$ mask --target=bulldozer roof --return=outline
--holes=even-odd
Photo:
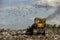
[[[36,21],[36,19],[41,20],[46,20],[46,18],[35,18]]]

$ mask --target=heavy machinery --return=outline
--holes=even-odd
[[[26,34],[28,35],[39,34],[45,35],[45,32],[46,20],[45,18],[36,18],[35,17],[34,22],[31,27],[27,28]]]

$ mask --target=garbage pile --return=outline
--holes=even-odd
[[[45,32],[46,30],[46,35],[45,36],[43,35],[27,35],[23,34],[26,32],[26,29],[24,29],[20,30],[22,29],[16,30],[4,29],[0,29],[0,40],[60,40],[60,29],[46,29]]]

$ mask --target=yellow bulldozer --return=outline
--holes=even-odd
[[[28,35],[39,34],[45,35],[45,32],[46,20],[45,18],[36,18],[35,17],[34,22],[31,27],[27,28],[26,34]]]

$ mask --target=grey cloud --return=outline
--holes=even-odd
[[[43,8],[41,7],[48,9],[58,7],[60,4],[60,0],[37,0],[34,5],[34,6],[38,8]]]
[[[50,15],[47,17],[47,21],[51,23],[52,25],[53,22],[57,24],[59,24],[60,24],[60,18],[59,19],[60,15],[60,6],[59,6],[54,13]],[[52,19],[53,21],[51,21]],[[56,21],[54,21],[54,20],[55,20]],[[59,23],[58,23],[58,22],[59,22]]]

